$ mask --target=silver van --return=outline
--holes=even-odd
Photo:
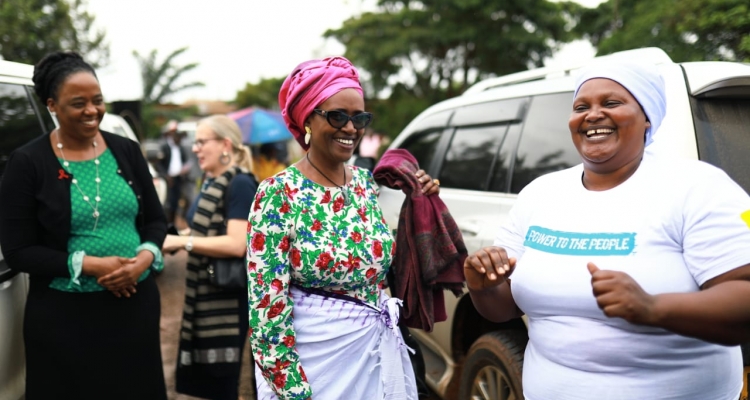
[[[399,134],[390,147],[407,149],[415,156],[420,166],[441,182],[441,196],[461,230],[469,253],[492,244],[497,230],[505,221],[519,191],[532,180],[544,174],[580,164],[580,158],[571,140],[567,122],[572,109],[575,74],[583,63],[559,68],[542,68],[485,80],[468,89],[463,95],[439,103],[422,112]],[[613,59],[635,59],[656,64],[665,78],[668,108],[665,120],[648,151],[670,156],[704,160],[723,169],[746,190],[750,190],[750,64],[723,62],[698,62],[674,63],[664,51],[654,48],[644,48],[607,55]],[[469,296],[456,297],[446,292],[447,321],[436,324],[433,332],[410,331],[419,342],[426,365],[428,386],[444,399],[522,399],[521,375],[525,346],[528,339],[525,320],[519,319],[504,323],[493,323],[481,317],[474,308]],[[381,187],[380,202],[389,226],[395,230],[404,195],[400,192]]]

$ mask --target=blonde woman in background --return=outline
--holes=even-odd
[[[240,129],[232,119],[223,115],[214,115],[201,120],[198,124],[192,149],[205,176],[200,192],[187,213],[187,220],[190,227],[190,235],[167,235],[163,250],[169,252],[185,249],[189,252],[187,283],[176,375],[176,390],[181,393],[209,399],[237,399],[243,348],[248,330],[247,288],[230,289],[216,287],[209,280],[208,267],[212,258],[244,258],[246,250],[247,217],[257,188],[257,181],[250,172],[252,163],[250,152],[242,143]]]

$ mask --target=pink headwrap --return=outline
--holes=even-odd
[[[306,151],[309,147],[304,140],[305,133],[304,126],[305,121],[316,107],[343,89],[351,88],[355,89],[363,96],[363,92],[359,80],[358,72],[349,60],[343,57],[329,57],[322,60],[311,60],[298,65],[282,84],[279,94],[279,103],[284,120],[288,128],[298,142]]]

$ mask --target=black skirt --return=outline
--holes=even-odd
[[[25,313],[24,334],[27,365],[26,400],[61,399],[163,400],[167,399],[161,356],[159,331],[160,313],[160,299],[158,289],[152,275],[137,285],[137,292],[129,298],[117,298],[108,291],[87,293],[68,293],[47,288],[42,282],[32,282]]]

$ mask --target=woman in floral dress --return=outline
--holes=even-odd
[[[248,230],[248,274],[250,339],[257,365],[258,399],[417,399],[414,377],[406,346],[397,327],[399,300],[388,296],[381,290],[394,253],[394,242],[377,202],[378,189],[369,171],[346,165],[373,116],[364,111],[364,99],[356,70],[346,58],[334,57],[302,63],[282,84],[279,101],[287,125],[307,154],[297,163],[261,183],[251,209]],[[425,171],[416,172],[426,194],[436,194],[440,189]]]

